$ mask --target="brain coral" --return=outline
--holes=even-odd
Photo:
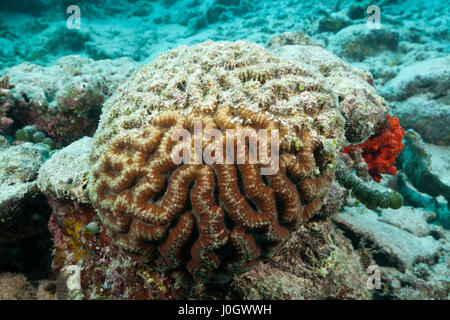
[[[165,269],[188,270],[195,280],[203,281],[248,270],[258,262],[271,256],[285,244],[293,230],[308,220],[318,211],[334,177],[333,159],[344,144],[344,121],[339,112],[336,96],[325,85],[321,77],[284,59],[277,58],[260,46],[246,42],[213,42],[209,41],[192,47],[181,47],[163,54],[151,64],[142,66],[106,103],[94,141],[95,146],[91,155],[92,170],[89,182],[90,196],[101,220],[116,243],[131,255]],[[260,129],[267,129],[269,133],[279,132],[279,141],[276,146],[280,156],[278,172],[271,175],[262,175],[260,170],[266,165],[261,162],[250,164],[248,142],[242,151],[246,157],[244,163],[212,163],[175,164],[170,155],[179,142],[172,139],[172,134],[182,128],[192,133],[190,144],[200,136],[203,152],[210,141],[194,131],[194,123],[201,123],[204,129],[217,129],[221,135],[214,140],[219,145],[237,141],[238,135],[224,137],[226,129],[241,129],[250,136]]]

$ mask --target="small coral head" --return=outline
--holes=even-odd
[[[356,148],[360,148],[362,151],[362,155],[368,167],[370,176],[377,182],[380,182],[382,177],[381,174],[397,175],[397,168],[394,166],[396,158],[404,147],[402,140],[406,132],[400,125],[397,117],[392,118],[388,114],[386,121],[386,125],[382,131],[373,135],[362,143],[354,146],[348,146],[344,148],[344,152],[347,153]]]

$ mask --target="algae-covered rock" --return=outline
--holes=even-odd
[[[431,236],[419,237],[409,232],[396,227],[394,225],[382,222],[378,218],[377,214],[365,208],[359,207],[345,207],[344,211],[337,214],[332,217],[333,221],[351,237],[356,244],[362,239],[374,245],[378,251],[378,263],[384,266],[391,266],[396,268],[403,272],[410,268],[417,263],[424,262],[431,265],[437,258],[441,249],[441,244]]]

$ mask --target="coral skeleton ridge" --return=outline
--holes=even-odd
[[[320,88],[320,81],[287,61],[273,57],[260,46],[242,42],[207,42],[191,48],[185,47],[170,51],[136,74],[108,101],[95,137],[96,147],[91,155],[94,168],[90,180],[91,199],[110,235],[119,246],[133,256],[165,269],[187,269],[196,280],[204,281],[247,271],[259,261],[273,256],[290,238],[291,232],[310,219],[320,208],[334,177],[333,154],[325,150],[323,141],[333,139],[336,144],[343,145],[344,128],[335,122],[325,129],[331,136],[322,136],[324,123],[313,119],[318,117],[337,116],[338,111],[332,95],[324,88]],[[181,143],[172,138],[178,130],[187,130],[192,134],[187,143],[194,157],[196,139],[201,139],[202,152],[207,151],[208,140],[194,132],[194,124],[201,122],[203,130],[216,129],[220,134],[214,138],[215,145],[226,147],[231,140],[236,156],[241,153],[245,160],[242,164],[229,161],[229,155],[216,156],[214,163],[187,163],[175,164],[171,155]],[[250,138],[261,129],[266,129],[269,137],[277,129],[280,133],[280,140],[276,147],[279,152],[279,168],[274,175],[261,175],[261,169],[268,165],[259,159],[256,164],[249,161],[249,144],[246,140],[243,149],[236,145],[242,134]],[[235,129],[235,135],[226,135],[228,129]],[[303,107],[314,103],[319,105],[315,108]],[[266,147],[259,143],[258,150]]]

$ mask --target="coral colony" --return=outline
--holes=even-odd
[[[19,8],[22,1],[0,3],[0,260],[0,299],[450,299],[450,167],[448,22],[439,16],[449,8],[445,0],[422,3],[383,1],[370,7],[376,16],[377,28],[367,27],[367,6],[359,1],[338,1],[332,6],[319,1],[279,1],[280,10],[273,10],[273,1],[164,1],[103,1],[101,5],[85,2],[62,11],[78,19],[76,24],[50,20],[44,10],[54,13],[63,7],[50,0],[31,1],[36,7]],[[186,303],[179,313],[212,315],[218,310],[197,309]],[[400,18],[408,20],[395,28],[390,24]],[[8,26],[15,19],[22,21],[13,27]],[[235,312],[224,307],[223,314]]]
[[[90,181],[91,197],[101,219],[114,241],[126,251],[171,269],[186,268],[196,280],[206,281],[211,277],[248,271],[260,260],[274,256],[289,238],[290,233],[311,218],[321,208],[321,199],[325,196],[333,178],[330,153],[321,152],[321,135],[305,116],[300,120],[284,114],[276,108],[289,102],[288,97],[298,105],[291,104],[290,112],[297,111],[299,118],[306,111],[298,109],[301,101],[319,93],[330,102],[324,102],[322,113],[337,116],[337,109],[327,92],[315,93],[313,87],[315,79],[290,63],[273,57],[261,47],[244,42],[208,42],[197,46],[171,51],[137,73],[111,102],[109,112],[102,115],[100,126],[95,136],[94,169]],[[171,136],[175,130],[194,128],[194,121],[201,121],[205,129],[217,129],[220,133],[230,129],[242,129],[233,136],[229,134],[215,137],[223,146],[238,140],[237,134],[243,130],[256,135],[258,129],[277,130],[285,137],[279,144],[280,170],[262,180],[260,165],[250,163],[248,147],[238,148],[235,142],[236,153],[243,152],[244,163],[236,165],[224,158],[209,165],[192,163],[177,165],[172,160],[171,151],[177,141]],[[338,138],[343,137],[343,128],[329,123]],[[300,148],[293,143],[293,135],[303,142]],[[138,101],[142,88],[146,88],[147,94]],[[194,148],[195,133],[188,145]],[[139,114],[147,114],[146,119],[134,117]],[[204,57],[202,63],[195,63],[200,57]],[[258,144],[260,148],[269,146]]]

